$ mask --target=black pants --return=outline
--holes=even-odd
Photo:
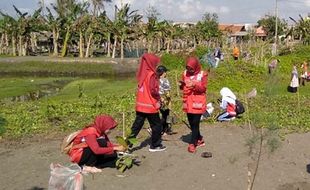
[[[117,155],[116,153],[109,155],[110,154],[97,155],[88,147],[87,147],[83,149],[83,151],[82,156],[80,161],[78,164],[81,166],[85,165],[88,166],[94,166],[101,167],[106,164],[108,163],[112,165],[115,165],[116,157],[117,159]],[[107,142],[105,139],[99,138],[97,141],[100,147],[107,147]]]
[[[191,128],[192,134],[190,144],[197,144],[197,141],[201,139],[202,139],[202,137],[200,133],[200,121],[202,114],[197,114],[187,113],[187,117]]]
[[[131,129],[132,129],[132,133],[131,135],[132,137],[136,137],[142,128],[144,124],[145,119],[147,118],[148,121],[152,130],[151,139],[151,145],[152,147],[156,147],[161,145],[161,138],[162,126],[161,121],[159,115],[159,113],[148,113],[136,112],[136,117]]]
[[[171,130],[171,129],[168,123],[167,124],[167,119],[170,113],[170,110],[169,109],[165,109],[164,111],[164,109],[160,109],[161,115],[161,121],[163,129],[162,131],[163,133],[166,132],[170,132]]]

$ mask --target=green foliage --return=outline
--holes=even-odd
[[[268,138],[267,140],[267,144],[271,153],[272,153],[280,147],[281,143],[279,139],[279,137],[271,137],[273,138]]]
[[[195,56],[196,56],[200,59],[206,54],[210,52],[210,48],[209,48],[206,46],[198,46],[195,51]]]
[[[6,130],[5,126],[7,125],[7,121],[3,118],[0,116],[0,136],[2,136],[6,131]]]
[[[4,78],[0,78],[0,88],[1,90],[0,95],[0,99],[11,97],[24,95],[28,93],[35,92],[39,90],[50,90],[50,88],[60,88],[67,83],[74,79],[72,78],[52,78],[54,77],[48,78],[39,78],[33,77],[29,78],[25,77],[21,78],[8,77]]]
[[[267,33],[268,38],[270,39],[274,38],[275,34],[275,29],[276,17],[273,15],[265,15],[265,17],[259,20],[258,21],[259,26],[262,26]],[[282,20],[278,18],[277,17],[278,21],[278,35],[283,35],[287,27],[287,23],[283,18]]]
[[[116,162],[116,167],[120,172],[124,172],[126,169],[130,169],[133,165],[134,164],[134,160],[133,160],[132,156],[128,155],[124,156],[123,156],[119,158]]]
[[[310,92],[308,85],[299,88],[299,92],[296,94],[287,93],[286,88],[290,81],[291,65],[292,61],[299,60],[309,60],[309,46],[295,47],[293,54],[278,57],[280,61],[278,69],[272,75],[268,75],[266,65],[262,64],[255,65],[242,60],[235,62],[226,61],[220,63],[219,67],[210,71],[208,77],[208,89],[207,96],[208,102],[215,101],[220,97],[219,91],[222,87],[226,86],[232,89],[236,94],[238,98],[246,104],[247,110],[240,119],[233,121],[241,124],[249,121],[257,127],[267,128],[270,130],[284,130],[287,132],[299,132],[310,131],[310,119],[308,116],[310,112],[308,108],[310,104],[308,96]],[[118,121],[123,121],[123,112],[125,115],[125,126],[129,126],[134,120],[135,116],[134,106],[135,102],[135,90],[136,82],[133,80],[126,80],[120,81],[116,80],[90,79],[77,79],[67,85],[58,93],[54,96],[48,98],[44,98],[39,101],[19,102],[3,102],[1,105],[2,118],[6,121],[5,132],[2,132],[3,136],[18,137],[27,134],[39,133],[44,131],[53,130],[58,130],[62,131],[80,128],[91,122],[95,116],[103,113],[112,115]],[[168,77],[172,86],[172,110],[182,119],[186,120],[186,116],[182,111],[181,93],[178,89],[178,82],[184,69],[184,58],[180,56],[165,54],[162,59],[163,63],[169,68]],[[246,101],[245,94],[254,88],[257,88],[257,96]],[[2,79],[0,84],[9,83],[12,79]],[[21,89],[23,85],[21,79],[18,85],[11,85]],[[217,106],[213,115],[216,116],[220,111]],[[129,127],[125,127],[125,134],[129,134]],[[205,122],[214,122],[212,119]],[[1,91],[0,97],[5,92]],[[78,97],[82,91],[82,97]],[[56,79],[44,81],[46,82],[55,80]],[[26,79],[25,83],[30,82]]]
[[[135,157],[134,155],[128,154],[125,152],[124,155],[121,155],[116,162],[116,166],[119,171],[123,172],[127,169],[130,169],[134,163]],[[131,131],[129,131],[129,132],[125,137],[117,136],[116,139],[118,143],[118,144],[122,145],[125,149],[126,152],[128,149],[130,144],[135,145],[138,143],[137,139],[133,137],[130,137]]]
[[[161,63],[166,66],[169,70],[176,69],[184,69],[185,67],[185,59],[181,56],[170,54],[169,54],[166,53],[162,55],[161,59]]]
[[[199,20],[196,26],[195,26],[199,32],[202,39],[209,40],[213,38],[221,37],[220,36],[221,32],[219,31],[218,24],[218,15],[215,13],[212,14],[207,12],[203,15],[203,18],[200,22]]]
[[[6,62],[0,62],[0,71],[4,73],[13,73],[33,76],[33,75],[54,76],[101,76],[103,75],[107,76],[111,76],[115,75],[112,64],[106,63],[108,64],[81,63],[83,62],[77,63],[71,63],[53,62],[52,60],[49,62],[33,61],[8,63]],[[95,58],[94,61],[95,63]]]

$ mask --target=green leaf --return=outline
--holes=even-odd
[[[129,168],[132,166],[133,162],[132,158],[130,157],[126,157],[124,161],[124,164]]]
[[[127,166],[125,164],[123,165],[118,169],[120,172],[124,172]]]
[[[132,135],[132,132],[131,127],[126,127],[125,130],[125,134],[127,138],[131,133]]]
[[[116,139],[118,143],[119,144],[123,146],[127,149],[128,147],[128,145],[124,138],[120,136],[117,136]]]
[[[137,138],[129,138],[128,140],[131,144],[135,145],[139,143],[138,142]]]
[[[123,158],[119,158],[119,160],[118,158],[115,164],[116,167],[120,167],[119,166],[121,162],[121,159]]]

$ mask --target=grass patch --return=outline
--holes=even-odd
[[[33,78],[27,77],[20,78],[12,77],[9,77],[5,78],[0,78],[0,90],[1,88],[0,95],[0,99],[5,99],[3,98],[18,96],[22,95],[42,89],[43,84],[44,85],[49,86],[61,86],[61,84],[57,84],[60,82],[58,81],[65,82],[65,83],[70,81],[74,79],[72,78],[41,78],[31,77]]]
[[[116,72],[113,68],[112,64],[88,63],[65,63],[55,62],[33,61],[27,61],[25,62],[9,62],[11,63],[4,62],[0,62],[0,69],[1,73],[6,74],[24,75],[39,76],[106,76],[104,75],[112,76],[116,74]]]
[[[135,88],[136,84],[134,79],[131,78],[127,80],[122,80],[100,79],[81,79],[74,81],[67,85],[55,96],[50,99],[53,100],[61,100],[65,99],[73,101],[82,97],[87,97],[94,98],[99,94],[116,94],[125,92],[129,92],[132,94],[136,93],[135,92]]]
[[[288,55],[280,56],[280,66],[273,75],[267,75],[266,63],[254,64],[242,60],[235,62],[229,61],[221,62],[217,69],[211,69],[208,78],[208,89],[207,96],[208,102],[215,101],[220,97],[219,91],[224,86],[228,87],[234,91],[239,99],[246,104],[247,109],[242,118],[233,121],[239,124],[251,123],[256,127],[271,130],[282,130],[286,133],[295,132],[303,132],[310,131],[310,124],[309,111],[310,101],[308,97],[310,90],[308,83],[305,87],[300,87],[295,95],[287,92],[286,88],[290,81],[291,64],[298,55],[304,58],[308,56],[308,52],[303,50]],[[122,113],[126,113],[125,122],[125,126],[130,128],[135,116],[135,98],[136,82],[134,77],[125,80],[107,79],[77,79],[66,86],[55,96],[37,101],[9,103],[2,103],[1,111],[2,117],[6,122],[6,129],[5,136],[18,136],[52,130],[66,130],[76,128],[80,128],[92,121],[95,116],[103,113],[112,115],[120,123],[122,123]],[[163,64],[167,65],[170,70],[168,74],[172,87],[172,109],[182,119],[186,120],[186,116],[182,111],[182,100],[180,91],[178,89],[177,81],[180,80],[185,64],[185,57],[166,54],[162,58]],[[245,94],[254,88],[257,88],[257,96],[252,99],[245,99]],[[277,140],[272,139],[268,142],[272,153],[278,146]],[[246,144],[252,149],[257,139],[254,135]],[[11,85],[9,80],[4,79],[2,87],[9,89]],[[58,70],[70,70],[68,64],[60,64],[67,65],[63,68],[58,65]],[[21,89],[27,89],[28,81],[25,81],[26,84],[19,84]],[[102,69],[100,64],[93,64],[97,66],[95,70],[99,71]],[[216,107],[214,115],[222,112]],[[70,64],[72,71],[76,65]],[[94,70],[92,69],[85,70],[85,73]],[[208,120],[204,122],[216,122],[213,120]],[[22,83],[23,79],[19,79],[18,83]]]

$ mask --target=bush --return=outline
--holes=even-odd
[[[162,55],[161,60],[162,64],[166,66],[169,70],[178,69],[184,69],[185,67],[185,60],[184,58],[179,56],[175,54],[171,54],[165,53],[166,54]]]

